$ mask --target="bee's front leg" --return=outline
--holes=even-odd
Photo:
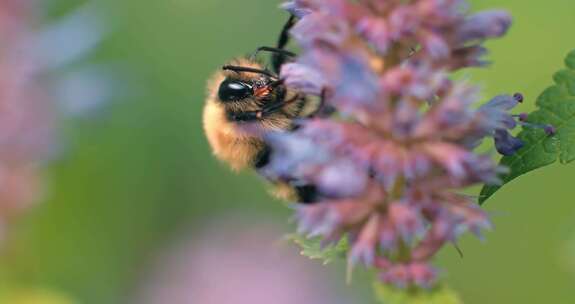
[[[264,113],[261,111],[248,111],[246,112],[229,112],[228,111],[227,116],[230,121],[241,122],[253,122],[261,119],[262,118]]]

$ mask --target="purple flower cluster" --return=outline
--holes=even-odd
[[[431,287],[436,282],[438,271],[428,263],[438,250],[448,243],[454,243],[467,230],[479,236],[481,231],[491,226],[488,216],[471,198],[457,193],[458,189],[481,183],[498,183],[498,175],[501,171],[488,156],[475,153],[474,149],[485,138],[494,138],[496,148],[501,154],[510,155],[524,144],[509,133],[517,123],[509,111],[524,99],[520,94],[498,96],[483,105],[478,105],[478,89],[466,83],[451,80],[448,74],[462,68],[485,65],[483,41],[504,35],[511,24],[511,17],[503,11],[489,11],[469,14],[464,0],[359,0],[293,0],[284,4],[285,8],[300,18],[291,33],[304,50],[297,60],[284,66],[280,75],[290,87],[309,94],[325,93],[326,103],[338,110],[335,116],[308,120],[294,133],[269,136],[275,152],[265,174],[285,177],[316,185],[322,199],[318,203],[295,206],[300,233],[322,237],[326,245],[347,236],[350,242],[349,260],[354,263],[359,262],[380,269],[382,281],[401,287]]]

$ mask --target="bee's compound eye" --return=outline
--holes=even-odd
[[[220,85],[218,93],[219,99],[222,101],[236,101],[244,99],[248,97],[254,93],[251,86],[245,83],[239,81],[229,80],[224,80]]]

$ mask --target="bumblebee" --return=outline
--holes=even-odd
[[[317,114],[322,107],[324,97],[310,96],[292,90],[286,87],[278,75],[282,65],[296,55],[284,49],[289,39],[289,30],[297,21],[292,15],[282,29],[276,47],[259,47],[252,56],[234,59],[214,74],[208,83],[207,98],[203,114],[203,124],[206,135],[215,157],[227,163],[235,172],[246,168],[261,169],[269,163],[272,152],[271,148],[262,138],[263,134],[270,131],[290,132],[296,128],[296,120],[308,118]],[[274,186],[274,195],[282,199],[312,204],[317,198],[316,186],[286,180],[269,180]],[[271,53],[272,72],[256,60],[257,54],[263,51]]]

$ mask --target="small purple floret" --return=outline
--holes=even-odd
[[[492,11],[486,11],[475,14],[469,17],[463,24],[459,32],[459,37],[461,41],[478,40],[500,37],[506,33],[511,24],[511,17],[506,11],[494,10]]]
[[[552,125],[546,125],[544,128],[545,133],[550,136],[552,136],[556,134],[557,132],[556,128]]]
[[[512,136],[508,131],[499,129],[495,131],[494,137],[496,150],[501,154],[507,156],[513,155],[520,149],[524,146],[524,142],[519,139]]]

